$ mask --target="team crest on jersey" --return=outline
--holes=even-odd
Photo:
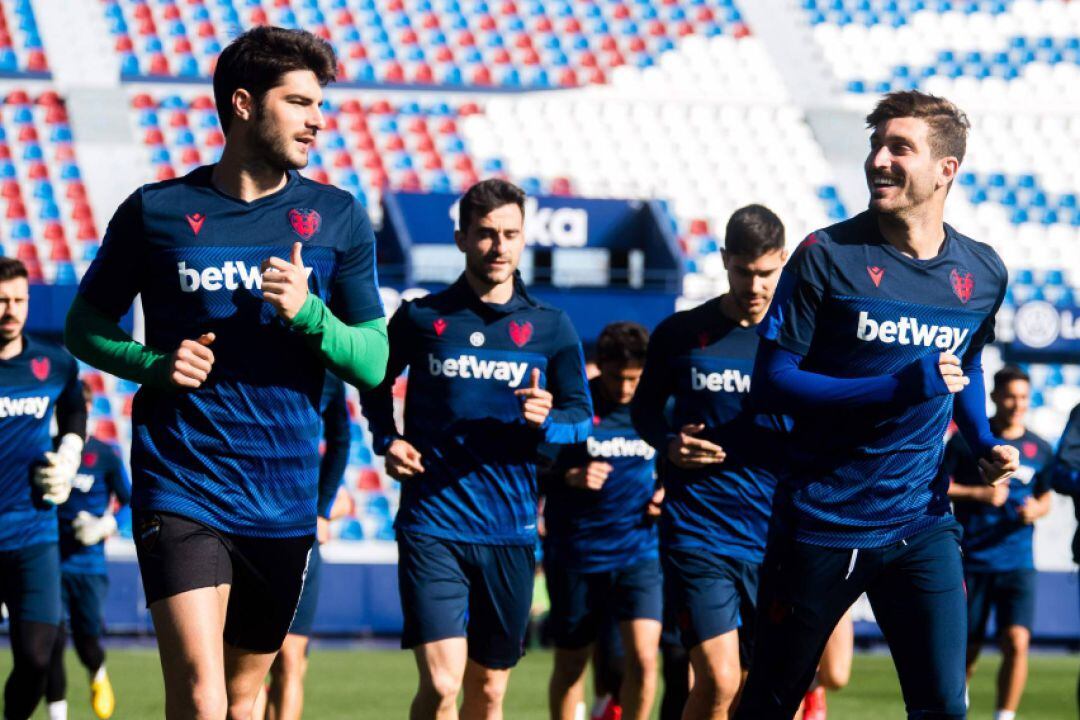
[[[88,468],[93,468],[97,464],[98,460],[98,453],[90,451],[92,452],[84,452],[82,459],[82,465]]]
[[[1024,456],[1029,459],[1033,459],[1036,455],[1039,447],[1033,441],[1024,441],[1021,448]]]
[[[870,277],[876,287],[880,287],[885,271],[884,268],[877,266],[867,266],[867,270]]]
[[[45,381],[50,373],[51,363],[48,357],[44,357],[33,358],[30,363],[31,371],[35,378],[41,381]]]
[[[511,339],[519,348],[527,344],[533,335],[533,326],[531,322],[527,321],[520,323],[513,321],[509,322],[508,329]]]
[[[317,233],[321,225],[321,216],[316,210],[307,208],[294,208],[289,211],[288,216],[291,227],[303,240],[307,240]]]
[[[447,326],[447,322],[442,318],[437,318],[433,323],[433,328],[435,331],[437,336],[441,336],[445,330]]]
[[[196,212],[194,213],[185,215],[185,217],[194,234],[198,237],[205,220],[205,215]]]
[[[474,347],[479,347],[483,346],[486,340],[485,336],[481,332],[477,331],[470,334],[469,340],[470,344]]]
[[[973,274],[960,268],[953,268],[950,273],[950,284],[954,293],[962,303],[966,304],[970,299],[973,293],[974,287],[974,278]]]

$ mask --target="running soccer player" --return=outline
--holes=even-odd
[[[988,487],[980,477],[977,460],[960,434],[953,435],[946,447],[940,474],[951,482],[948,495],[953,499],[955,516],[963,529],[962,545],[968,615],[967,679],[970,683],[984,638],[989,615],[993,608],[1003,657],[998,676],[995,720],[1014,720],[1027,678],[1027,656],[1034,613],[1036,575],[1034,567],[1033,542],[1035,521],[1050,512],[1052,496],[1048,476],[1039,472],[1053,457],[1050,445],[1023,425],[1030,401],[1030,378],[1020,369],[1009,365],[995,374],[991,396],[996,412],[989,424],[995,436],[1018,450],[1021,464],[1009,481]]]
[[[870,194],[869,211],[811,235],[801,244],[781,279],[776,298],[759,330],[764,340],[755,364],[754,395],[763,407],[793,415],[789,524],[772,537],[763,575],[758,642],[737,718],[790,719],[810,684],[823,649],[838,620],[865,590],[894,657],[909,718],[964,718],[964,659],[966,616],[958,526],[950,511],[946,483],[938,479],[946,429],[953,415],[974,451],[987,484],[1005,481],[1018,466],[1016,449],[995,440],[986,417],[980,350],[994,338],[994,316],[1005,293],[1006,269],[992,248],[965,237],[943,222],[945,200],[964,155],[968,123],[963,113],[949,101],[912,90],[885,95],[866,119],[872,131],[865,172]]]
[[[490,178],[471,187],[460,201],[456,245],[465,256],[465,272],[446,290],[401,305],[389,325],[391,353],[386,379],[376,391],[365,394],[362,405],[373,433],[375,452],[385,455],[387,474],[401,482],[401,504],[396,520],[399,582],[404,620],[402,647],[413,649],[419,670],[419,686],[411,708],[411,718],[457,718],[456,699],[463,685],[462,718],[499,718],[510,672],[521,656],[533,589],[537,530],[536,466],[539,444],[583,443],[591,427],[592,412],[579,339],[566,314],[531,298],[516,271],[524,245],[524,192],[508,182]],[[410,367],[402,436],[395,427],[391,390],[396,376]]]
[[[256,720],[298,720],[302,717],[304,704],[304,679],[306,674],[308,653],[321,581],[322,560],[320,546],[330,539],[330,521],[336,519],[334,510],[344,505],[335,502],[348,464],[351,435],[344,383],[331,373],[327,373],[320,404],[323,429],[324,449],[319,471],[318,512],[316,542],[312,549],[300,599],[288,633],[270,669],[270,682],[256,703],[252,718]]]
[[[56,506],[68,500],[84,443],[87,415],[77,379],[77,363],[65,349],[24,334],[29,308],[28,269],[18,260],[0,257],[0,464],[0,600],[8,609],[13,666],[5,686],[3,716],[8,720],[29,719],[44,692],[49,662],[61,620],[61,581]],[[49,433],[54,413],[59,431],[55,443]]]
[[[545,502],[544,568],[551,600],[549,627],[555,648],[554,665],[549,685],[551,718],[572,720],[583,698],[586,666],[608,618],[617,624],[623,650],[623,670],[618,697],[623,719],[642,720],[649,718],[657,687],[657,658],[662,616],[661,574],[656,524],[648,509],[656,502],[655,450],[639,437],[630,420],[630,404],[644,367],[649,332],[637,323],[619,322],[606,326],[598,337],[596,351],[599,374],[589,383],[595,411],[591,433],[584,444],[562,445],[547,476]]]
[[[112,716],[115,706],[115,697],[105,666],[105,652],[101,642],[103,627],[103,607],[108,587],[104,542],[118,528],[113,513],[113,504],[126,505],[130,499],[130,482],[120,456],[114,448],[90,436],[84,445],[81,461],[69,499],[58,508],[63,608],[77,656],[90,675],[91,706],[96,716],[104,720]],[[67,720],[67,679],[64,665],[65,631],[61,625],[53,650],[45,693],[49,720]],[[88,412],[93,398],[91,388],[83,381],[81,388],[85,406]]]
[[[683,646],[688,650],[694,677],[683,712],[684,719],[727,718],[737,695],[750,657],[760,563],[764,554],[778,469],[776,461],[784,427],[781,418],[760,416],[747,407],[753,362],[759,341],[755,329],[769,307],[786,255],[783,223],[771,210],[756,204],[736,210],[727,223],[723,255],[730,291],[691,310],[677,313],[657,326],[650,343],[647,363],[631,408],[636,429],[666,460],[660,475],[666,492],[660,523],[666,610],[675,618]],[[669,423],[665,409],[671,399],[674,403]]]
[[[319,403],[326,369],[363,388],[381,381],[388,351],[375,273],[373,233],[362,205],[347,192],[300,177],[312,144],[325,122],[320,108],[324,85],[335,78],[336,59],[328,43],[307,32],[260,26],[239,36],[219,56],[214,75],[214,93],[226,141],[220,162],[174,180],[145,186],[131,195],[113,216],[101,248],[81,284],[67,322],[68,346],[90,365],[142,384],[132,406],[133,527],[143,584],[156,631],[165,684],[167,718],[227,717],[246,720],[268,669],[290,626],[317,526]],[[147,344],[135,343],[116,323],[141,293]]]

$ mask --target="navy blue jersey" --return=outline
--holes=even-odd
[[[1034,568],[1033,551],[1034,526],[1021,523],[1018,512],[1028,498],[1041,496],[1050,490],[1045,473],[1038,472],[1052,459],[1053,450],[1043,439],[1028,430],[1019,438],[1014,440],[998,439],[1001,443],[1013,446],[1019,451],[1020,467],[1009,480],[1009,494],[1005,504],[999,507],[976,501],[954,501],[954,512],[964,531],[962,542],[965,569],[980,572],[1002,572]],[[946,445],[941,471],[946,481],[951,480],[961,485],[986,487],[979,472],[977,459],[960,433],[956,433]]]
[[[324,448],[319,473],[318,498],[318,513],[320,517],[329,518],[338,489],[342,482],[348,461],[351,438],[351,431],[346,399],[346,385],[340,378],[327,371],[320,406],[323,429]]]
[[[647,559],[658,557],[658,540],[655,522],[647,517],[648,505],[656,488],[655,467],[656,450],[642,439],[632,425],[629,404],[623,405],[609,402],[597,378],[589,384],[596,412],[591,433],[584,443],[561,446],[545,486],[544,512],[546,531],[544,542],[545,558],[563,568],[584,574],[625,569]],[[567,486],[565,475],[567,470],[584,467],[593,461],[609,463],[613,468],[600,491]]]
[[[1072,411],[1064,429],[1053,459],[1043,470],[1044,480],[1057,492],[1072,496],[1076,518],[1080,522],[1080,403]],[[1073,537],[1073,552],[1074,562],[1080,563],[1080,526]]]
[[[213,331],[215,363],[207,381],[197,390],[165,390],[144,386],[133,399],[133,509],[175,512],[231,534],[287,538],[314,532],[319,462],[319,404],[325,372],[320,359],[262,298],[260,264],[272,255],[288,260],[293,242],[303,241],[303,264],[310,269],[309,290],[323,299],[340,320],[351,326],[383,316],[375,272],[373,234],[363,207],[348,193],[289,172],[286,185],[276,193],[247,203],[220,192],[211,182],[211,166],[177,179],[142,187],[123,203],[110,223],[103,245],[80,285],[80,294],[100,311],[118,319],[141,292],[148,346],[170,353],[183,341]]]
[[[375,451],[381,455],[398,435],[393,416],[391,392],[396,376],[409,367],[404,436],[422,455],[423,474],[403,482],[395,528],[461,542],[533,546],[536,541],[537,501],[537,454],[539,443],[565,444],[585,441],[591,425],[592,411],[579,338],[565,313],[532,299],[518,280],[512,300],[502,306],[482,302],[463,277],[444,291],[402,304],[389,324],[390,357],[385,382],[363,397],[363,408],[373,434]],[[513,391],[528,388],[533,368],[542,371],[541,385],[554,395],[554,406],[542,430],[530,427],[521,415],[521,401]]]
[[[85,406],[77,376],[77,362],[64,348],[23,335],[24,350],[12,359],[0,360],[0,551],[16,550],[30,545],[57,540],[56,508],[41,501],[41,492],[33,483],[33,468],[45,462],[44,454],[53,449],[50,425],[55,411],[62,432],[69,430],[85,435]],[[81,412],[82,427],[69,429],[61,415]]]
[[[797,250],[783,272],[775,298],[758,333],[788,351],[803,356],[802,370],[838,378],[860,378],[894,373],[929,354],[952,353],[966,362],[994,338],[994,316],[1004,296],[1007,274],[999,257],[990,247],[967,238],[946,224],[944,243],[937,257],[921,261],[902,254],[881,236],[874,214],[865,212],[849,220],[811,234]],[[830,547],[880,547],[942,522],[950,512],[947,482],[938,475],[944,447],[943,439],[953,411],[953,395],[940,395],[929,400],[903,406],[870,406],[848,413],[799,413],[794,416],[791,504],[797,539]]]
[[[130,502],[130,482],[120,456],[114,448],[94,438],[89,438],[84,446],[81,463],[68,500],[58,507],[60,550],[63,571],[69,573],[106,574],[104,541],[90,546],[83,545],[76,540],[72,524],[80,511],[85,511],[96,517],[101,517],[109,510],[113,496],[121,506]]]
[[[665,460],[660,474],[666,492],[661,520],[661,542],[665,548],[700,550],[756,564],[763,558],[773,496],[779,474],[786,427],[783,417],[755,413],[748,405],[754,359],[759,340],[754,328],[740,326],[722,313],[720,297],[693,309],[677,313],[660,323],[650,338],[646,365],[633,402],[635,423],[640,433],[662,453],[683,425],[701,423],[707,427],[699,436],[720,445],[727,453],[724,462],[706,469],[683,470]],[[670,403],[669,417],[665,416],[665,407]]]

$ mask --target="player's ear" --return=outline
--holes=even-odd
[[[939,176],[941,185],[950,185],[957,176],[959,167],[959,162],[956,157],[948,156],[939,160]]]
[[[454,230],[454,236],[455,244],[460,251],[464,252],[465,250],[464,241],[465,243],[465,233],[460,230]]]
[[[234,91],[232,98],[232,110],[236,118],[244,121],[248,121],[252,119],[255,111],[254,104],[254,99],[250,92],[243,88],[239,88]]]

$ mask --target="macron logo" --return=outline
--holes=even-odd
[[[201,289],[206,291],[233,290],[243,287],[249,290],[261,289],[262,276],[258,266],[250,266],[242,261],[227,261],[220,267],[207,267],[200,271],[193,268],[188,268],[186,262],[182,261],[178,263],[178,273],[181,292],[192,293]],[[312,273],[312,267],[303,268],[307,277]]]
[[[642,439],[631,439],[623,437],[616,437],[604,440],[599,440],[590,436],[587,440],[587,451],[590,457],[612,458],[633,457],[640,457],[650,461],[655,455],[655,449]]]
[[[868,342],[876,340],[886,344],[918,345],[946,350],[951,354],[955,354],[968,336],[970,329],[947,326],[941,326],[922,323],[915,317],[902,317],[896,321],[889,320],[879,321],[870,318],[868,312],[860,312],[857,333],[858,339]]]
[[[20,398],[0,397],[0,419],[29,416],[39,419],[44,417],[49,405],[49,396],[44,396]]]
[[[483,360],[472,354],[463,354],[456,358],[439,359],[429,353],[428,358],[429,370],[432,376],[439,377],[486,380],[494,380],[507,383],[509,387],[516,388],[520,386],[528,369],[528,363],[522,362]]]
[[[691,388],[695,391],[707,390],[711,392],[746,393],[750,391],[751,376],[738,370],[727,369],[722,372],[705,373],[691,366]]]

